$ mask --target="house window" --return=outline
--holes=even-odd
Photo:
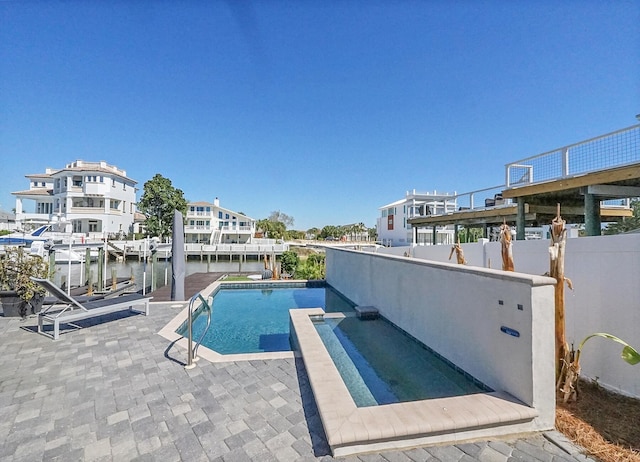
[[[220,210],[218,213],[218,218],[221,219],[223,218],[223,214]]]
[[[387,230],[393,230],[394,228],[394,216],[389,214],[387,222],[388,226]]]

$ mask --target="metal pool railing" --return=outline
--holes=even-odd
[[[188,351],[187,364],[185,365],[185,369],[191,369],[195,367],[195,363],[198,359],[197,354],[197,350],[209,329],[211,322],[213,300],[211,296],[207,301],[199,292],[190,299],[188,310],[187,330],[188,334],[187,336],[188,340]],[[199,298],[202,303],[202,305],[207,312],[207,324],[195,346],[193,346],[193,315],[194,307]]]
[[[640,124],[639,124],[547,152],[513,162],[506,165],[506,174],[505,183],[507,188],[515,185],[536,183],[628,165],[640,162]]]

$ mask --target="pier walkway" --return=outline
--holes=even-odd
[[[188,301],[193,295],[206,288],[211,284],[219,279],[227,273],[221,272],[210,272],[206,273],[196,273],[185,276],[184,287],[185,300]],[[153,297],[153,302],[164,302],[171,301],[171,281],[166,285],[146,295]]]

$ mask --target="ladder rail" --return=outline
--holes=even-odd
[[[211,324],[212,309],[213,301],[210,296],[211,304],[199,292],[190,299],[188,310],[188,349],[187,364],[185,365],[185,369],[191,369],[195,367],[195,363],[198,359],[197,350],[208,331]],[[200,337],[194,347],[193,344],[193,318],[194,306],[199,299],[207,312],[207,323]]]

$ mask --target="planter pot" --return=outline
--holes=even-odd
[[[38,295],[28,302],[26,302],[19,297],[15,291],[0,291],[0,306],[4,317],[21,317],[23,318],[33,314],[37,314],[41,310],[45,296]]]

